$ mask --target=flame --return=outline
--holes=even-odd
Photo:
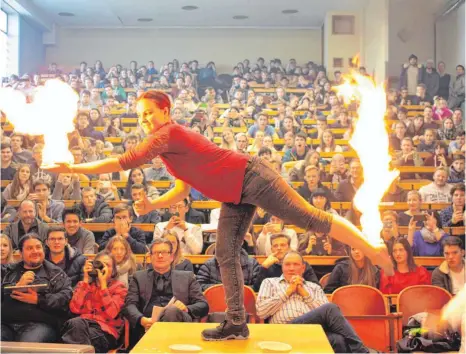
[[[349,143],[358,154],[364,173],[364,182],[357,192],[353,201],[356,208],[362,213],[361,220],[362,231],[370,243],[376,245],[381,243],[380,233],[383,227],[379,211],[379,205],[386,191],[390,186],[395,178],[399,175],[399,171],[390,169],[391,156],[389,152],[389,139],[384,120],[386,108],[386,95],[383,85],[375,85],[371,78],[353,71],[351,75],[345,79],[345,83],[337,87],[337,91],[344,96],[346,100],[355,99],[359,100],[358,118],[353,135]]]
[[[44,86],[38,87],[32,103],[26,103],[26,96],[20,91],[9,88],[0,89],[0,108],[6,115],[10,123],[14,125],[15,132],[32,135],[44,135],[44,149],[42,153],[42,165],[50,165],[56,162],[73,162],[73,157],[68,148],[68,138],[67,134],[75,130],[73,122],[76,115],[79,97],[75,91],[67,84],[59,80],[54,79],[52,80],[47,80]]]

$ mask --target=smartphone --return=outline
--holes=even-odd
[[[29,288],[30,289],[37,291],[40,291],[48,288],[48,284],[28,284],[30,285],[20,286],[5,286],[4,288],[4,292],[6,293],[10,293],[13,291],[27,292]]]
[[[426,221],[426,215],[424,214],[417,214],[419,215],[414,215],[413,217],[416,222],[421,221]]]

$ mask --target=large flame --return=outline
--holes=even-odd
[[[386,191],[400,172],[390,168],[391,157],[389,151],[389,139],[384,120],[386,108],[386,95],[383,85],[375,85],[370,77],[354,72],[349,77],[345,79],[345,83],[337,88],[338,92],[348,100],[356,99],[359,103],[358,118],[353,135],[349,143],[358,154],[364,173],[364,182],[354,197],[354,206],[362,213],[361,220],[362,231],[370,243],[376,245],[381,243],[380,233],[383,227],[379,211],[379,205]]]
[[[42,159],[42,165],[50,165],[56,162],[73,162],[73,157],[68,148],[68,138],[67,133],[72,132],[75,128],[73,122],[76,115],[79,97],[75,91],[67,84],[59,80],[47,80],[44,86],[38,87],[33,99],[33,103],[26,103],[26,96],[20,91],[9,88],[0,89],[0,110],[4,112],[8,120],[14,127],[14,131],[19,133],[44,136],[44,147]]]

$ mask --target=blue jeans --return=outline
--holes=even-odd
[[[353,353],[367,353],[369,352],[353,329],[349,323],[341,313],[337,305],[331,303],[327,303],[301,316],[296,318],[289,323],[294,324],[320,324],[323,328],[328,338],[331,345],[335,352],[340,353],[352,352]]]
[[[57,333],[55,329],[50,325],[44,323],[34,322],[27,323],[10,324],[2,323],[1,326],[1,341],[24,342],[52,343],[57,341]]]
[[[225,293],[227,308],[227,320],[235,324],[243,324],[246,320],[243,302],[243,292],[244,282],[240,260],[240,254],[244,238],[251,224],[257,206],[286,222],[308,230],[313,230],[317,232],[328,233],[331,227],[332,215],[313,207],[292,188],[268,162],[257,157],[253,157],[248,163],[244,179],[240,204],[223,203],[221,207],[216,240],[216,257],[218,261]]]

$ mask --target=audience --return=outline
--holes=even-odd
[[[35,233],[27,233],[21,239],[18,245],[22,260],[18,263],[9,265],[2,273],[1,336],[1,341],[48,343],[53,343],[59,338],[60,328],[67,315],[68,305],[72,296],[71,281],[62,269],[45,260],[44,247],[40,238]],[[26,293],[14,289],[11,294],[7,294],[4,287],[8,285],[13,286],[25,286],[31,284],[44,284],[48,284],[47,289],[32,290],[30,287]]]
[[[11,183],[7,185],[5,189],[2,193],[2,197],[6,200],[25,200],[31,194],[33,190],[32,183],[31,170],[29,165],[24,164],[20,164],[15,174]]]
[[[84,254],[95,254],[94,246],[96,245],[95,241],[95,237],[93,232],[83,227],[82,223],[82,219],[80,211],[76,209],[69,209],[64,211],[62,217],[63,221],[63,225],[65,229],[67,241],[70,246],[75,248],[79,251]]]
[[[13,180],[14,177],[16,173],[16,168],[12,166],[13,158],[13,154],[12,149],[10,144],[2,143],[0,148],[1,150],[1,173],[0,178],[2,181],[5,180]]]
[[[277,217],[272,215],[269,221],[263,227],[259,235],[256,240],[256,254],[260,255],[264,255],[268,256],[273,253],[271,245],[271,236],[275,234],[284,234],[288,236],[291,241],[290,246],[292,250],[297,250],[299,241],[296,231],[285,227],[283,220]]]
[[[450,192],[451,194],[452,204],[448,207],[440,211],[441,225],[443,227],[464,227],[465,209],[465,184],[457,184],[452,187]]]
[[[434,213],[430,214],[425,212],[423,221],[424,225],[419,231],[416,231],[416,221],[413,216],[410,222],[409,226],[407,239],[411,246],[414,256],[426,257],[427,256],[441,256],[441,241],[448,236],[441,228],[441,223],[439,215]]]
[[[464,260],[465,254],[463,242],[459,237],[449,236],[442,241],[443,254],[445,259],[440,266],[434,269],[432,276],[432,285],[443,288],[455,296],[460,290],[464,288],[465,282],[465,262]]]
[[[451,198],[450,191],[452,187],[451,185],[447,183],[448,171],[443,167],[438,167],[434,173],[433,178],[433,182],[420,188],[419,191],[421,198],[424,203],[451,203]]]
[[[112,218],[112,212],[110,208],[106,202],[102,198],[97,196],[95,190],[91,187],[84,187],[82,190],[82,201],[79,205],[79,209],[83,216],[83,221],[86,223],[109,223]]]
[[[105,251],[112,255],[115,260],[115,265],[117,272],[117,280],[121,282],[128,288],[129,284],[130,277],[136,272],[137,266],[136,259],[126,238],[122,236],[117,235],[110,238],[105,247]]]
[[[33,189],[34,193],[30,195],[30,198],[36,202],[37,211],[38,217],[41,221],[48,223],[58,223],[62,222],[62,214],[65,207],[63,201],[59,201],[51,199],[51,188],[49,183],[44,180],[38,179],[33,182]]]

